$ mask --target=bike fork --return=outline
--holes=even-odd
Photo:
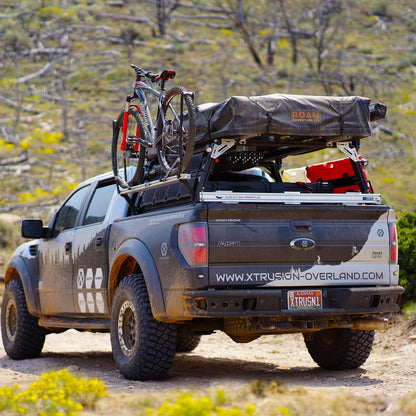
[[[131,98],[129,95],[126,100],[126,103],[123,115],[122,138],[120,146],[120,151],[132,150],[131,145],[133,145],[133,149],[136,153],[138,151],[139,147],[140,132],[138,124],[136,124],[136,131],[134,137],[128,137],[128,125],[130,113],[130,102]],[[140,111],[140,109],[136,106],[137,110]]]
[[[122,139],[120,147],[121,152],[126,150],[127,132],[128,124],[129,111],[124,111],[123,122],[122,135]]]

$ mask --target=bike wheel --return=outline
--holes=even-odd
[[[157,138],[160,139],[157,143],[157,151],[159,162],[163,171],[169,175],[181,173],[187,168],[192,156],[194,147],[196,130],[195,111],[192,98],[188,95],[184,94],[185,89],[181,87],[175,87],[167,92],[162,103],[163,116],[159,114],[157,122]],[[181,115],[181,98],[183,94],[183,112]]]
[[[123,137],[123,129],[124,113],[122,111],[113,125],[112,154],[112,164],[114,175],[119,186],[123,188],[127,188],[138,184],[142,175],[144,166],[146,148],[142,145],[138,143],[138,149],[134,150],[135,144],[136,146],[140,137],[144,137],[145,127],[136,107],[131,107],[129,113],[127,131],[127,137],[126,150],[121,150],[121,144]]]

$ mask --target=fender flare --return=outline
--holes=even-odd
[[[117,280],[121,266],[121,264],[129,257],[134,258],[138,265],[144,278],[147,288],[152,312],[155,319],[162,320],[166,319],[166,308],[164,300],[163,292],[159,277],[159,274],[156,265],[150,252],[146,245],[140,240],[132,238],[124,242],[118,249],[113,257],[110,269],[110,273],[109,290]],[[109,299],[110,303],[113,299]]]
[[[29,272],[29,269],[25,261],[21,257],[17,256],[12,258],[8,265],[5,275],[5,281],[6,287],[9,282],[15,279],[20,278],[23,286],[25,295],[28,312],[32,315],[38,317],[41,315],[41,311],[39,298],[38,281],[39,281],[38,276],[35,276]]]

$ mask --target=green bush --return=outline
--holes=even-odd
[[[398,239],[398,243],[399,247],[398,251],[400,270],[400,274],[399,283],[404,287],[405,291],[402,298],[403,302],[412,301],[416,301],[416,213],[405,211],[400,216],[397,223]]]

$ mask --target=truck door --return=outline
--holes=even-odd
[[[80,225],[76,230],[74,238],[73,247],[74,268],[73,273],[73,299],[76,314],[86,314],[97,315],[108,314],[107,291],[108,271],[107,241],[108,217],[110,210],[111,202],[115,193],[115,185],[113,181],[107,182],[99,183],[94,191],[83,216]]]
[[[52,237],[47,239],[43,239],[39,245],[39,293],[42,313],[45,315],[54,316],[63,315],[74,312],[74,306],[72,296],[73,256],[73,244],[76,226],[86,197],[91,186],[86,186],[73,193],[62,206],[55,217],[52,227]]]

